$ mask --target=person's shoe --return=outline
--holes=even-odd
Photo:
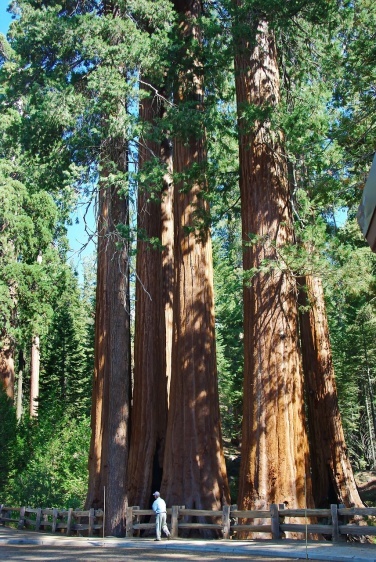
[[[167,536],[167,540],[170,540],[171,536],[170,534],[168,535]]]
[[[155,539],[153,540],[155,541],[161,541],[161,539],[157,538]]]

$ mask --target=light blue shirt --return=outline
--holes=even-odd
[[[166,504],[164,500],[160,497],[159,497],[153,502],[152,506],[152,510],[157,514],[162,513],[166,513]]]

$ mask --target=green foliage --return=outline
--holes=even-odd
[[[49,330],[45,337],[41,341],[41,371],[40,384],[41,388],[39,400],[40,406],[38,411],[54,411],[57,404],[65,404],[75,418],[82,416],[89,416],[91,407],[91,391],[93,367],[93,331],[94,317],[93,302],[85,302],[82,298],[75,278],[69,268],[64,268],[60,272],[58,296],[54,302],[53,313]]]
[[[349,222],[337,233],[337,243],[332,245],[331,254],[334,274],[326,278],[327,301],[331,340],[342,417],[351,459],[358,469],[372,468],[375,461],[372,449],[372,442],[375,438],[376,421],[372,413],[372,402],[375,409],[375,379],[374,362],[376,354],[376,347],[374,341],[374,333],[376,318],[375,284],[376,258],[364,241],[355,221]]]
[[[57,507],[61,508],[76,507],[83,507],[86,492],[87,480],[87,461],[90,430],[89,417],[75,417],[69,409],[64,411],[55,408],[53,412],[40,416],[38,420],[25,420],[16,426],[13,424],[11,434],[16,446],[12,447],[12,464],[8,468],[0,490],[1,503],[8,505],[26,505],[40,507]],[[0,435],[3,440],[5,431],[2,426],[0,430]]]
[[[2,387],[0,387],[0,416],[1,420],[0,427],[0,497],[1,498],[3,491],[7,484],[8,476],[15,468],[17,452],[16,421],[16,415],[14,407],[11,401],[4,391]],[[0,498],[0,503],[3,503]]]
[[[241,431],[243,384],[243,322],[242,291],[243,277],[241,262],[241,247],[238,236],[239,222],[230,221],[226,224],[222,221],[222,233],[218,225],[215,231],[213,239],[216,322],[217,356],[221,417],[224,435],[228,438],[240,439]]]

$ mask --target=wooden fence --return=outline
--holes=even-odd
[[[97,535],[103,532],[103,518],[104,514],[102,510],[97,510],[91,509],[87,511],[69,509],[67,510],[49,509],[23,507],[19,508],[11,507],[6,507],[0,504],[0,524],[11,524],[16,525],[19,530],[26,529],[31,529],[37,531],[49,531],[53,533],[61,532],[68,536],[74,533],[79,533],[83,532],[89,536]]]
[[[187,509],[183,506],[177,506],[167,509],[168,524],[171,532],[171,538],[177,538],[180,531],[193,530],[214,530],[225,539],[238,538],[240,532],[255,533],[266,533],[274,540],[282,540],[286,533],[298,533],[303,536],[322,535],[330,536],[334,543],[345,540],[347,536],[376,536],[376,508],[346,508],[332,505],[330,509],[286,509],[284,505],[272,504],[269,510],[241,511],[235,506],[224,506],[222,511]],[[69,536],[74,533],[89,536],[103,536],[104,511],[92,509],[88,511],[32,508],[25,507],[17,508],[0,505],[0,525],[11,524],[21,530],[26,529],[56,533],[62,533]],[[141,530],[155,530],[155,524],[152,519],[153,511],[134,506],[127,508],[126,519],[126,537],[138,536]],[[150,522],[143,522],[146,518]]]
[[[194,529],[210,529],[218,532],[224,539],[237,538],[239,532],[256,533],[268,533],[273,540],[282,540],[286,533],[297,533],[305,535],[326,535],[331,537],[334,543],[345,540],[347,535],[368,536],[376,536],[376,519],[369,523],[375,522],[375,526],[367,524],[367,519],[376,517],[376,508],[347,508],[331,505],[330,509],[286,509],[284,505],[272,504],[269,510],[245,511],[238,510],[236,506],[224,506],[221,511],[187,509],[183,506],[174,506],[167,510],[168,525],[171,532],[171,538],[178,538],[179,530]],[[152,510],[143,510],[136,506],[127,508],[126,521],[126,536],[130,537],[142,530],[153,529],[156,525],[152,522],[141,522],[141,518],[154,515]],[[192,523],[192,518],[201,520]],[[316,523],[310,521],[322,520]]]

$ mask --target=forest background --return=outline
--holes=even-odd
[[[87,496],[95,337],[96,293],[95,255],[85,257],[80,274],[69,261],[69,226],[78,214],[83,240],[97,239],[95,229],[86,209],[89,203],[98,210],[98,181],[104,125],[97,116],[111,113],[110,104],[119,102],[118,84],[107,82],[106,64],[101,77],[94,77],[96,57],[113,56],[115,67],[117,52],[106,52],[106,30],[96,29],[93,21],[93,46],[79,27],[70,29],[68,15],[62,28],[56,27],[57,2],[40,19],[26,9],[28,5],[38,12],[37,2],[19,2],[26,14],[24,27],[15,27],[9,44],[2,40],[0,203],[0,288],[2,353],[6,364],[11,349],[15,373],[14,399],[1,392],[0,463],[0,500],[7,504],[70,507],[82,506]],[[271,22],[278,44],[282,99],[276,108],[249,109],[244,118],[248,124],[269,119],[275,128],[283,130],[289,165],[291,202],[296,238],[301,243],[283,246],[272,266],[293,271],[296,277],[311,274],[322,278],[341,417],[352,467],[356,472],[375,469],[376,402],[374,398],[376,342],[375,258],[361,234],[355,217],[375,149],[375,44],[376,10],[371,1],[337,2],[327,12],[318,1],[312,3],[317,14],[305,12],[304,2],[292,13],[277,12]],[[206,199],[211,209],[197,218],[199,230],[211,226],[215,292],[216,345],[219,400],[232,502],[237,502],[238,470],[232,470],[231,459],[238,456],[243,414],[243,285],[249,283],[250,272],[243,272],[237,135],[238,130],[231,44],[233,36],[226,15],[230,3],[204,2],[204,13],[200,15],[204,38],[205,116],[192,121],[188,133],[206,128],[208,161]],[[148,2],[132,3],[141,28],[154,39],[150,44],[140,32],[131,48],[127,44],[125,54],[132,63],[122,77],[128,86],[121,93],[125,101],[109,126],[116,135],[116,118],[127,131],[127,162],[123,169],[106,169],[108,179],[128,190],[130,222],[117,232],[128,245],[130,277],[129,303],[130,333],[134,342],[135,322],[137,240],[145,240],[161,253],[159,237],[148,237],[141,225],[138,190],[142,184],[156,201],[156,184],[163,181],[165,170],[156,160],[139,167],[142,134],[146,143],[187,127],[186,111],[193,112],[190,103],[169,115],[167,124],[157,121],[152,128],[137,107],[143,95],[137,68],[160,81],[153,64],[170,69],[175,64],[181,73],[187,70],[177,55],[183,47],[168,35],[175,26],[166,1],[153,10]],[[77,86],[62,76],[70,70],[70,50],[75,41],[94,51],[89,64],[82,59],[75,67]],[[30,403],[33,343],[39,335],[40,375],[37,412]],[[93,91],[92,100],[102,96],[100,109],[77,95],[83,75]],[[254,10],[274,11],[273,2],[251,3]],[[96,3],[84,2],[75,15],[87,15]],[[193,180],[203,172],[197,164],[190,172]],[[267,259],[259,268],[268,273],[271,266]],[[169,105],[168,96],[161,95],[159,103]],[[174,180],[190,182],[182,172]]]

